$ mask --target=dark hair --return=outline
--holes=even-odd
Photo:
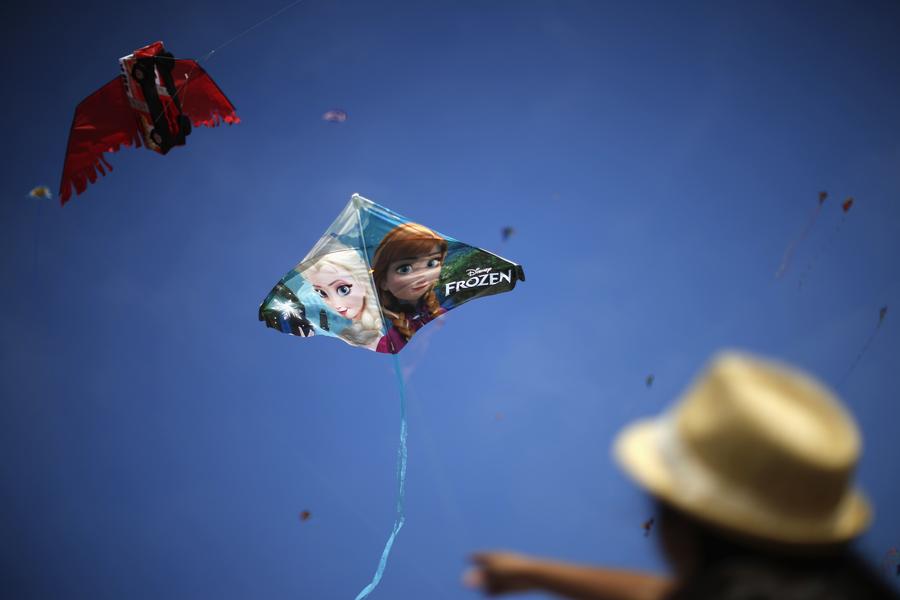
[[[693,518],[668,505],[659,503],[660,532],[665,536],[666,522],[679,521],[690,537],[689,545],[692,551],[692,568],[667,596],[666,600],[897,600],[900,596],[890,588],[870,566],[864,563],[848,545],[812,548],[795,548],[771,545],[733,537]]]

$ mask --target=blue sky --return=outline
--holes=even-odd
[[[195,130],[185,146],[163,156],[132,148],[107,156],[115,170],[65,207],[25,197],[31,186],[47,184],[56,192],[74,106],[117,74],[117,58],[158,39],[178,56],[200,58],[289,3],[281,2],[36,3],[1,8],[7,91],[0,100],[6,120],[0,216],[0,454],[0,583],[20,598],[352,598],[370,579],[393,520],[399,401],[390,359],[331,339],[298,339],[265,329],[256,309],[273,285],[311,247],[355,191],[448,235],[524,264],[527,280],[511,293],[473,301],[422,332],[400,356],[410,374],[407,518],[375,598],[475,598],[458,580],[470,551],[505,548],[584,562],[663,571],[653,536],[642,536],[650,504],[611,462],[609,444],[623,424],[665,409],[718,348],[741,348],[798,364],[838,389],[865,432],[860,481],[876,505],[877,521],[858,548],[875,565],[900,536],[895,374],[900,366],[900,202],[900,9],[895,2],[698,3],[304,1],[220,48],[203,65],[237,107],[240,125]],[[788,244],[799,235],[824,189],[830,196],[781,280],[774,277]],[[889,313],[851,375],[846,375],[887,304]],[[325,123],[320,115],[335,107],[348,112],[345,124]],[[844,217],[838,203],[850,195],[857,203]],[[503,244],[499,230],[509,224],[517,233]]]

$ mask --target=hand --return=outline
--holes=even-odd
[[[534,562],[531,558],[519,554],[508,552],[485,552],[472,555],[471,560],[475,566],[464,574],[463,581],[466,586],[473,588],[480,588],[488,595],[497,595],[515,592],[522,592],[532,589],[533,585],[530,580],[530,575]]]

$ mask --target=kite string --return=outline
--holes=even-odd
[[[861,359],[866,352],[878,333],[881,326],[881,322],[880,320],[872,332],[863,346],[854,359],[847,371],[838,384],[838,389],[842,388],[853,372]]]
[[[788,269],[796,247],[804,241],[815,222],[823,205],[819,203],[814,210],[803,229],[798,237],[791,241],[780,264],[775,276],[776,279],[780,278]]]
[[[392,354],[394,369],[397,378],[400,396],[400,416],[401,422],[397,472],[398,482],[398,495],[396,505],[396,518],[390,535],[385,545],[376,571],[370,583],[357,595],[355,600],[361,600],[369,595],[379,583],[383,574],[391,548],[397,535],[405,522],[404,509],[404,495],[407,464],[407,448],[406,387],[398,355]]]
[[[303,0],[295,0],[295,1],[287,5],[236,35],[212,50],[202,57],[198,62],[203,62],[209,59],[214,53],[242,37],[254,29],[260,26],[284,12],[288,10],[301,2]]]
[[[182,88],[177,89],[173,96],[173,99],[181,93],[182,101],[186,95],[186,92],[182,93],[182,90],[186,90],[191,77],[193,73],[200,64],[208,60],[219,50],[229,45],[246,34],[300,3],[302,0],[294,0],[294,1],[249,27],[213,49],[196,61],[196,65],[187,73],[185,77],[186,81]]]

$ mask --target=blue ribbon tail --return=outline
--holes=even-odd
[[[397,513],[393,528],[384,548],[376,571],[370,583],[357,595],[355,600],[360,600],[367,597],[378,585],[385,569],[390,551],[396,537],[405,522],[405,518],[403,510],[407,461],[407,448],[406,389],[398,356],[393,353],[394,368],[398,383],[400,395],[400,416],[401,420],[400,437],[400,445],[398,451],[398,465],[397,469],[398,485],[398,496],[396,506]]]

